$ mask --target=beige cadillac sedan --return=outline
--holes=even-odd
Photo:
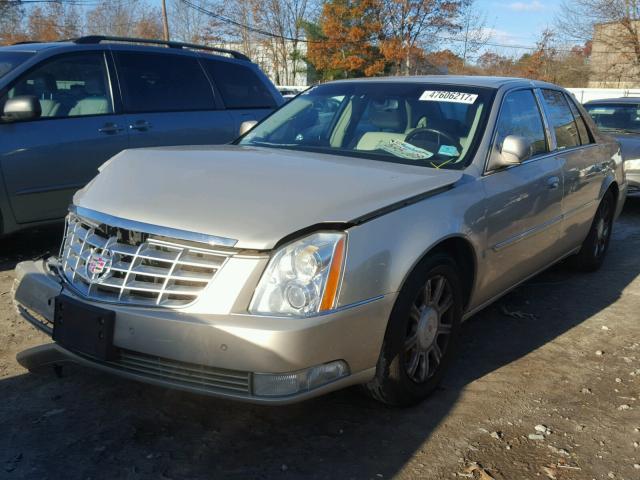
[[[567,256],[582,270],[597,270],[607,251],[613,222],[622,208],[627,188],[617,142],[601,134],[573,97],[554,85],[518,79],[444,76],[343,81],[318,86],[295,98],[230,146],[161,148],[125,151],[104,164],[96,178],[73,198],[59,257],[18,265],[15,292],[16,307],[26,320],[52,336],[53,343],[20,353],[19,361],[29,369],[70,360],[136,380],[221,397],[270,404],[295,402],[358,383],[379,401],[403,406],[420,401],[433,391],[454,358],[461,322],[522,282]]]

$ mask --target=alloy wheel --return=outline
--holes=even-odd
[[[404,346],[404,366],[407,376],[416,383],[423,383],[433,376],[439,367],[448,346],[453,326],[453,311],[454,297],[451,284],[444,275],[434,275],[428,279],[418,294],[411,307]]]

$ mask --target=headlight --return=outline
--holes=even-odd
[[[317,233],[283,247],[273,255],[257,287],[249,309],[251,313],[258,314],[299,316],[309,316],[335,307],[345,255],[346,243],[346,235],[343,231],[342,232]]]

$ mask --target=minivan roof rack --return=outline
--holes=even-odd
[[[94,35],[90,36],[84,36],[70,40],[77,44],[98,44],[102,42],[112,42],[141,43],[155,45],[161,45],[177,49],[192,49],[209,51],[231,55],[235,59],[250,61],[250,58],[240,52],[228,49],[222,48],[205,46],[196,44],[162,40],[111,36]]]

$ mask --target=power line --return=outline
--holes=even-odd
[[[220,14],[218,14],[193,3],[189,0],[181,0],[181,2],[193,9],[227,24],[235,26],[254,33],[273,38],[299,43],[312,43],[322,41],[320,40],[309,40],[305,38],[298,38],[281,35],[270,32],[239,22]],[[487,46],[501,48],[507,48],[519,50],[525,50],[536,51],[540,47],[529,45],[520,45],[491,42],[478,41],[471,39],[467,39],[444,36],[439,36],[438,38],[447,42],[464,43],[479,46]],[[368,43],[370,40],[352,41],[331,40],[332,43],[342,43],[346,44],[361,43]],[[557,52],[571,53],[575,50],[568,48],[552,48]],[[608,52],[611,53],[621,53],[619,52]]]

